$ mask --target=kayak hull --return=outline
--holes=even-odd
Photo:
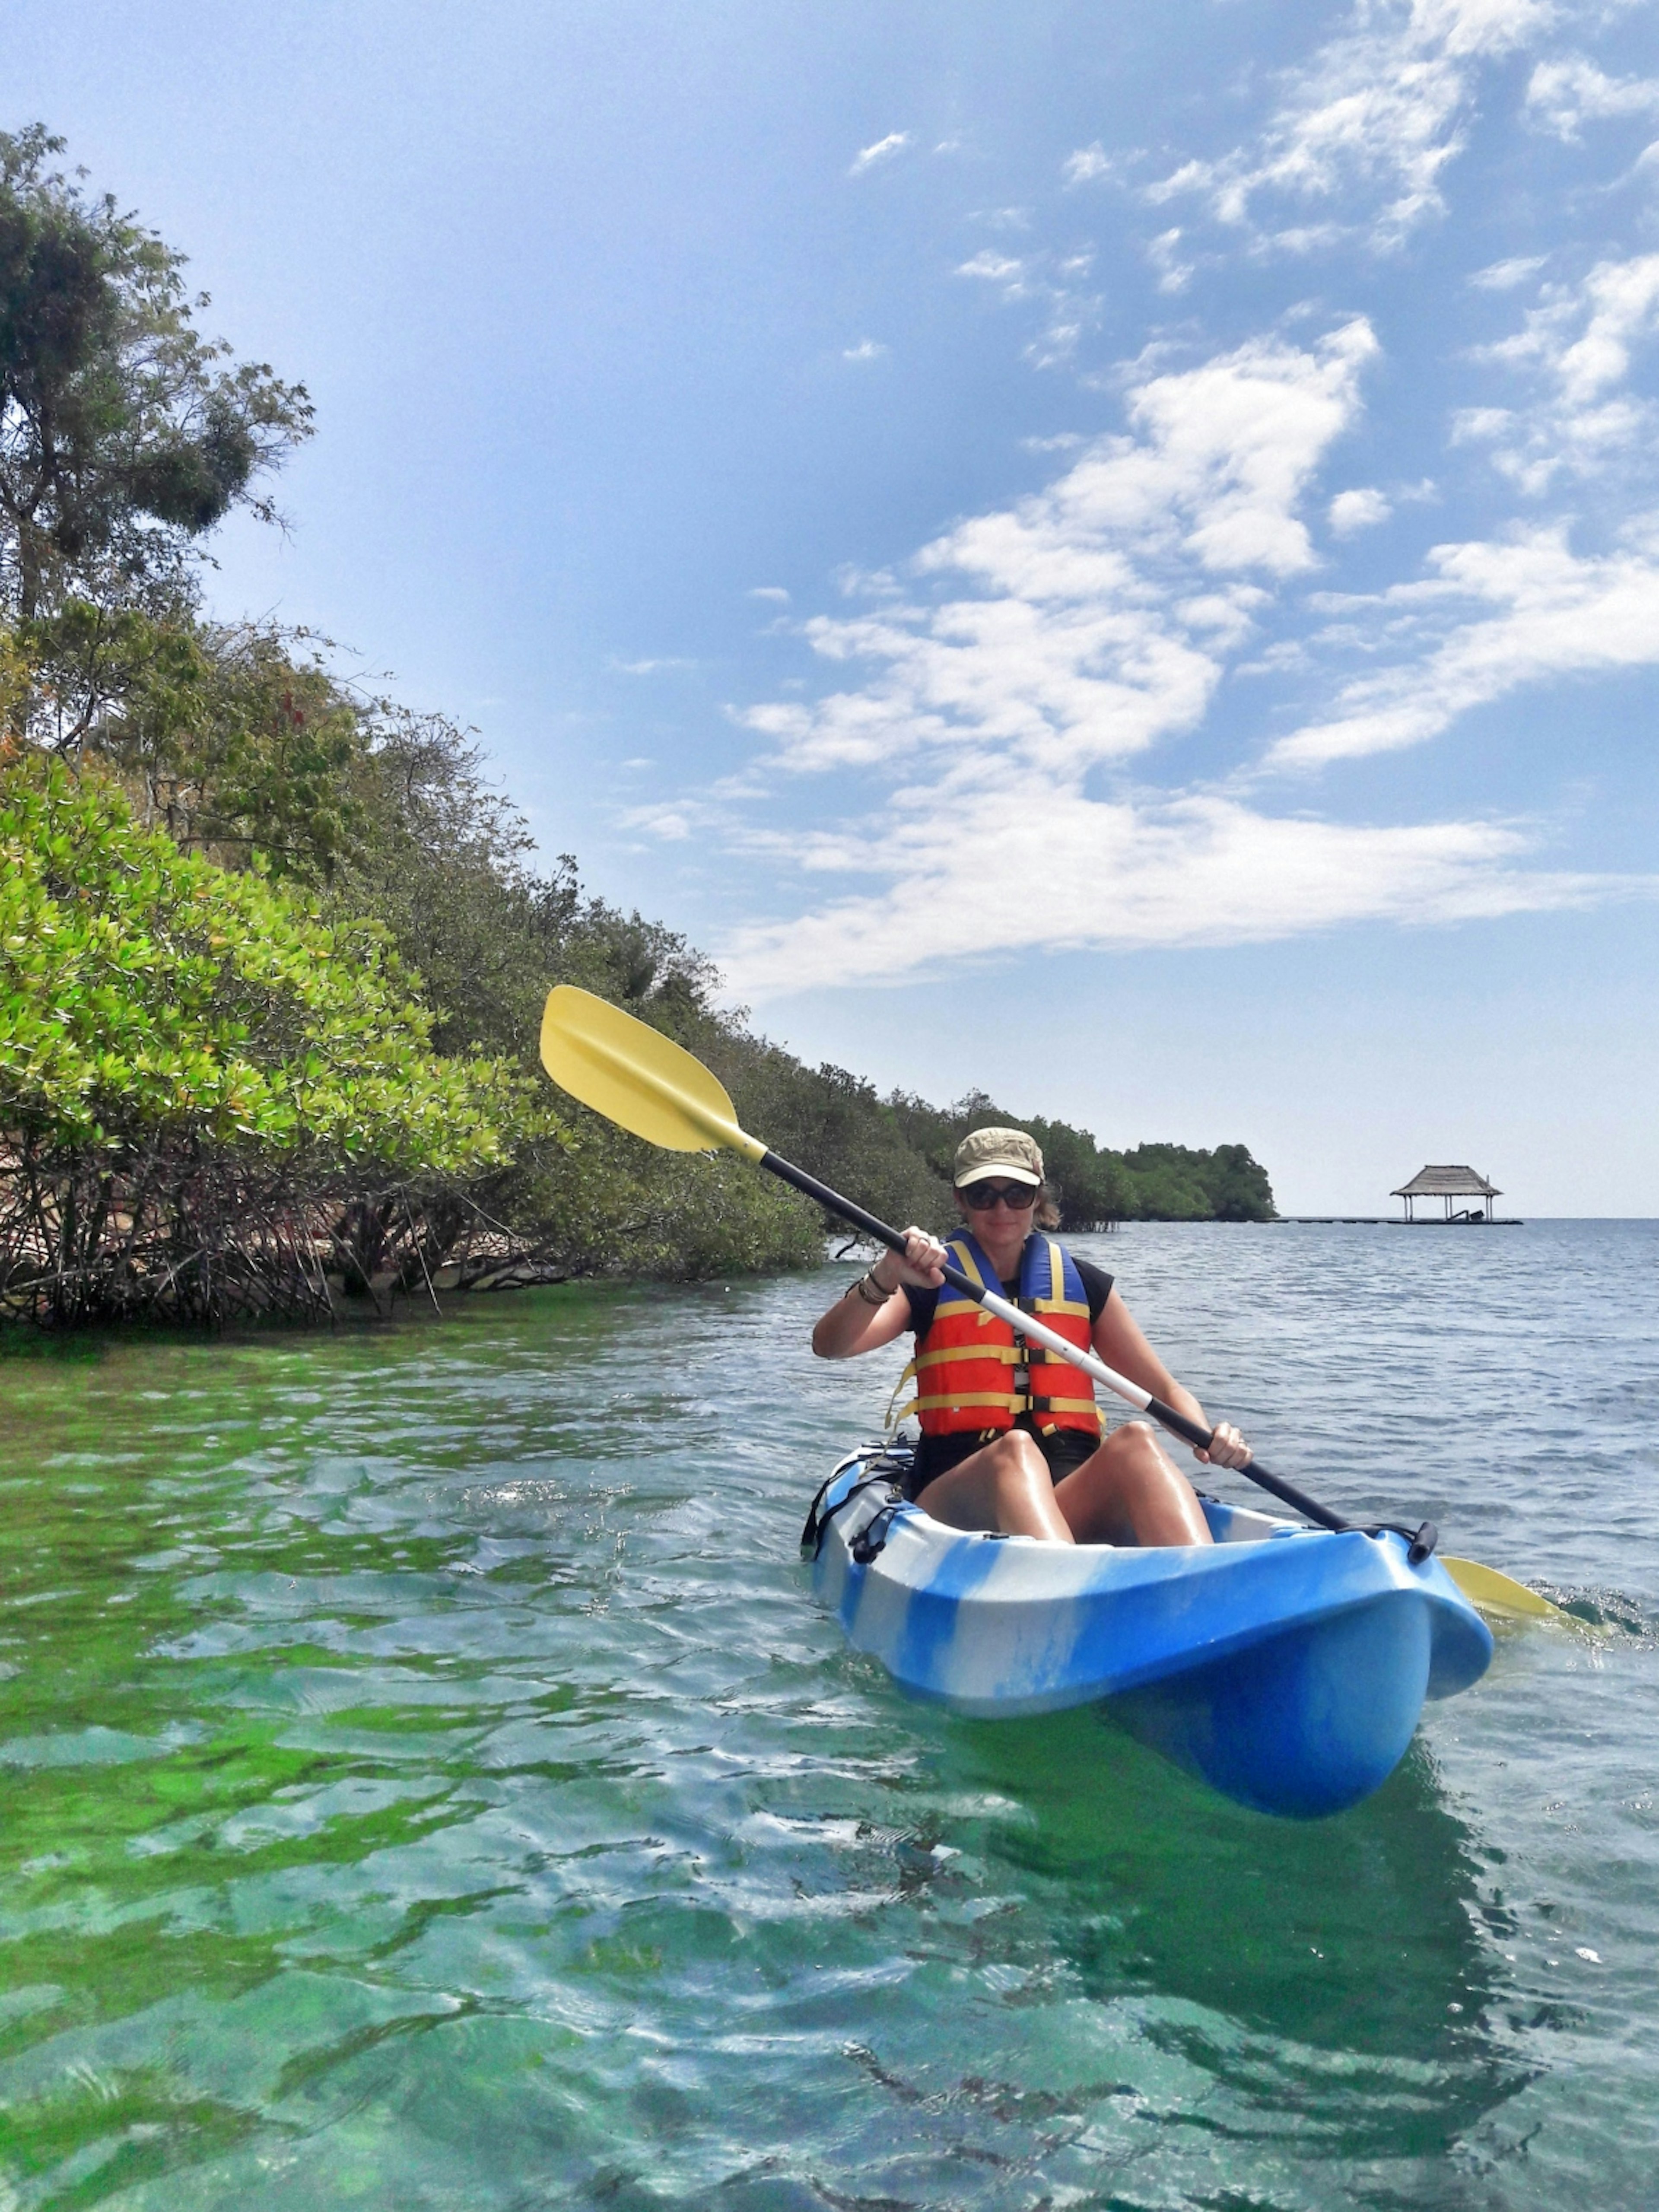
[[[1235,1801],[1273,1814],[1318,1818],[1358,1802],[1385,1780],[1408,1746],[1425,1698],[1449,1696],[1479,1679],[1492,1656],[1491,1633],[1436,1560],[1413,1566],[1400,1537],[1305,1529],[1207,1500],[1213,1547],[1124,1549],[953,1531],[899,1499],[873,1447],[838,1468],[820,1501],[813,1579],[855,1647],[877,1657],[907,1692],[980,1717],[1014,1717],[1104,1700],[1130,1731]]]

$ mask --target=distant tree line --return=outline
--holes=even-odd
[[[451,1285],[608,1272],[687,1278],[813,1262],[827,1225],[809,1205],[735,1159],[657,1153],[550,1090],[534,1061],[540,1003],[553,982],[580,982],[684,1042],[721,1076],[747,1127],[890,1219],[949,1219],[949,1155],[969,1126],[1023,1118],[979,1094],[940,1109],[829,1066],[810,1069],[720,1005],[714,968],[677,933],[586,893],[571,857],[538,867],[522,816],[489,782],[471,734],[342,679],[323,639],[204,617],[197,572],[206,536],[234,507],[270,517],[269,477],[312,424],[306,392],[199,335],[177,253],[52,163],[62,148],[38,127],[0,142],[0,1312],[57,1321],[144,1313],[192,1320],[330,1313],[342,1295],[428,1295]],[[1271,1217],[1268,1179],[1243,1146],[1110,1152],[1084,1130],[1024,1118],[1043,1147],[1066,1223]]]

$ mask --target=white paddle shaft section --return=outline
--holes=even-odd
[[[1110,1368],[1092,1352],[1086,1352],[1000,1295],[986,1290],[977,1302],[1027,1338],[1043,1345],[1142,1412],[1152,1405],[1153,1395]]]

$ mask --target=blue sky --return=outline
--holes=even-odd
[[[1114,1141],[1249,1142],[1289,1210],[1375,1210],[1426,1158],[1473,1161],[1525,1212],[1659,1213],[1659,870],[1654,728],[1659,660],[1659,506],[1653,390],[1659,325],[1659,40],[1651,8],[1478,0],[1403,5],[5,5],[6,120],[45,119],[103,185],[190,254],[216,330],[311,386],[321,427],[283,481],[286,538],[239,525],[222,540],[216,606],[320,626],[407,699],[475,723],[547,850],[574,849],[593,887],[689,931],[767,1029],[800,1051],[940,1098],[981,1083],[1017,1109],[1072,1117]]]

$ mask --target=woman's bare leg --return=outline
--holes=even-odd
[[[1042,1455],[1033,1436],[1012,1430],[973,1453],[957,1467],[931,1481],[915,1501],[931,1516],[956,1528],[1027,1535],[1069,1543],[1074,1540]]]
[[[1135,1421],[1116,1430],[1088,1460],[1054,1486],[1054,1498],[1077,1542],[1147,1547],[1207,1545],[1213,1540],[1194,1490],[1163,1450],[1152,1428]]]

